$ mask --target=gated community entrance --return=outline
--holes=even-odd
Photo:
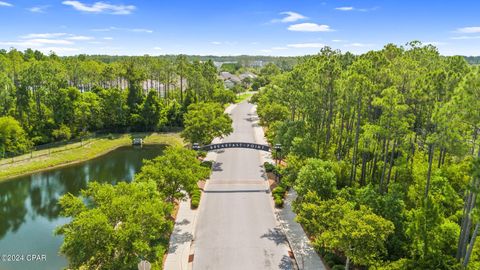
[[[225,143],[211,144],[202,146],[197,143],[192,143],[192,149],[198,151],[211,151],[230,148],[243,148],[257,150],[261,151],[272,152],[271,146],[261,144],[242,142],[227,142]],[[275,162],[276,164],[280,158],[281,161],[281,151],[282,147],[281,144],[275,144],[273,148],[275,151]]]

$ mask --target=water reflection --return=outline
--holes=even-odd
[[[114,184],[120,181],[131,181],[134,175],[141,167],[143,159],[151,159],[160,154],[163,148],[158,146],[147,146],[140,149],[134,149],[130,147],[120,148],[106,155],[93,160],[71,166],[33,174],[16,178],[9,181],[0,183],[0,254],[27,254],[34,253],[47,254],[47,262],[31,264],[21,263],[6,263],[0,261],[0,270],[18,269],[60,269],[66,265],[65,259],[57,254],[62,240],[60,236],[53,236],[53,231],[55,227],[66,222],[66,219],[59,217],[60,209],[58,205],[58,198],[68,192],[78,196],[80,190],[85,189],[89,181],[107,182]]]

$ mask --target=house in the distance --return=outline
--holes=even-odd
[[[232,74],[229,72],[223,71],[225,72],[220,72],[220,77],[224,83],[225,87],[230,89],[234,87],[237,84],[241,83],[241,79],[237,76]]]
[[[257,76],[251,72],[245,72],[239,75],[239,76],[229,73],[231,72],[222,71],[224,72],[220,72],[219,76],[222,81],[223,81],[226,88],[230,89],[234,87],[234,86],[238,84],[242,84],[245,86],[249,86],[251,83]]]

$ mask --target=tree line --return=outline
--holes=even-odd
[[[324,257],[328,264],[336,269],[350,268],[405,269],[480,269],[480,247],[476,238],[480,224],[477,195],[480,182],[480,150],[478,137],[480,129],[480,69],[470,65],[460,56],[445,57],[440,55],[435,47],[412,41],[405,46],[387,45],[382,49],[356,56],[325,48],[316,55],[304,58],[290,71],[274,76],[271,81],[253,100],[258,103],[258,112],[271,144],[281,143],[288,166],[281,168],[282,181],[296,190],[298,197],[294,205],[298,220],[313,238],[315,247]]]
[[[23,52],[13,49],[9,51],[0,50],[0,156],[20,154],[29,150],[31,146],[82,137],[95,132],[154,131],[183,126],[183,116],[190,104],[201,102],[213,102],[223,104],[234,101],[235,97],[233,92],[226,89],[217,76],[217,70],[212,61],[189,61],[184,54],[171,59],[145,56],[141,57],[123,57],[116,61],[106,63],[84,55],[61,58],[53,54],[47,55],[29,49]]]

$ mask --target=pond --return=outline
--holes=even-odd
[[[101,157],[73,165],[14,178],[0,183],[0,257],[0,270],[35,269],[62,269],[67,266],[67,259],[59,254],[59,248],[63,240],[61,236],[56,236],[52,233],[56,227],[69,221],[67,219],[59,216],[60,209],[57,203],[60,196],[69,192],[75,195],[79,194],[81,190],[86,188],[89,181],[94,181],[114,184],[120,181],[131,181],[135,173],[139,172],[144,159],[151,159],[161,154],[164,147],[160,146],[145,146],[141,148],[127,147],[119,148]],[[5,255],[24,255],[23,262],[5,262]],[[45,261],[40,260],[35,262],[26,262],[27,259],[32,260],[32,256],[28,257],[27,255],[36,255],[45,256]]]

